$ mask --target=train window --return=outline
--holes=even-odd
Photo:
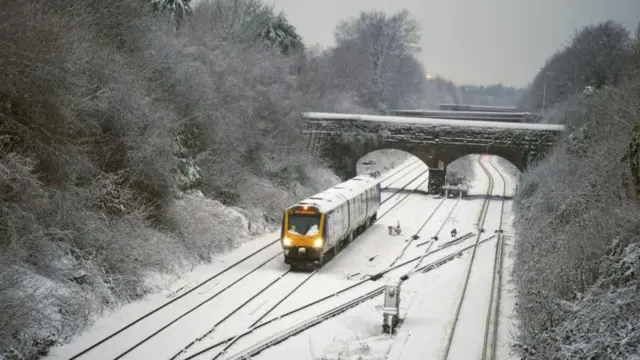
[[[290,214],[288,224],[288,231],[294,233],[305,235],[315,235],[319,233],[320,218],[320,214],[308,215],[298,215]]]

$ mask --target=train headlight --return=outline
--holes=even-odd
[[[282,241],[283,246],[287,246],[287,247],[292,245],[292,242],[290,238],[286,237],[284,237]]]
[[[321,248],[323,245],[323,239],[321,238],[319,238],[314,241],[313,246],[315,248]]]

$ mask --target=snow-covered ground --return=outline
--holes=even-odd
[[[216,259],[211,263],[197,268],[179,281],[171,285],[164,291],[146,298],[145,300],[128,304],[98,321],[69,344],[54,348],[45,359],[67,359],[154,309],[196,286],[215,274],[252,253],[258,249],[279,238],[279,232],[275,232],[250,241],[223,257]],[[211,281],[179,301],[162,310],[160,316],[153,316],[133,326],[125,337],[117,337],[107,343],[97,351],[88,353],[82,358],[91,359],[111,359],[129,346],[142,339],[149,334],[213,294],[213,292],[231,281],[237,274],[248,271],[249,267],[257,265],[280,251],[279,243],[274,243],[258,255],[249,259],[228,272],[219,278]]]
[[[476,221],[483,202],[483,196],[489,180],[479,175],[468,199],[444,199],[419,193],[401,192],[392,197],[393,191],[383,192],[384,203],[379,212],[380,220],[310,278],[310,273],[288,273],[280,255],[279,233],[273,233],[248,242],[238,249],[195,271],[162,292],[137,303],[127,305],[98,322],[73,342],[53,350],[47,359],[66,359],[175,297],[183,294],[225,268],[261,248],[265,249],[181,299],[143,320],[78,359],[163,359],[212,358],[223,349],[220,345],[197,357],[193,356],[221,341],[246,331],[259,318],[261,323],[280,317],[237,341],[222,358],[226,358],[273,335],[384,285],[385,281],[458,252],[474,244],[476,235],[446,248],[440,246],[451,239],[450,230],[455,228],[459,236],[469,232],[478,233]],[[441,351],[451,324],[470,257],[469,249],[457,258],[425,273],[417,272],[403,284],[401,313],[405,320],[396,336],[382,335],[381,297],[377,297],[260,353],[254,359],[290,358],[315,360],[324,359],[381,359],[420,359],[431,358]],[[459,334],[468,340],[453,347],[450,355],[479,341],[481,348],[486,314],[486,297],[490,289],[493,258],[496,240],[479,245],[475,266],[479,269],[471,279],[466,297],[473,297],[468,303],[477,304],[459,314],[469,330]],[[428,174],[423,163],[410,159],[382,176],[384,187],[426,190]],[[505,290],[502,294],[498,359],[506,359],[511,330],[510,315],[513,305],[513,295]],[[491,205],[482,239],[489,237],[497,227],[498,205]],[[379,281],[367,281],[348,290],[343,290],[378,272],[413,259],[415,260],[388,273]],[[511,266],[510,251],[513,238],[507,238],[505,253],[505,270]],[[387,226],[395,226],[399,221],[403,234],[390,236]],[[171,325],[124,355],[127,350],[173,321]],[[508,203],[503,228],[510,235],[510,208]],[[298,312],[288,315],[293,310],[325,297],[329,298]],[[497,175],[495,193],[502,188]],[[284,296],[298,286],[297,290],[283,301]],[[263,289],[263,293],[250,300],[253,294]],[[457,356],[450,359],[466,359],[470,356]],[[186,315],[187,311],[200,304],[197,309]]]

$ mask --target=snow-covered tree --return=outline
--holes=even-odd
[[[597,89],[607,85],[615,85],[619,83],[625,73],[629,48],[631,43],[628,30],[623,26],[612,21],[607,21],[602,23],[585,27],[574,36],[569,45],[552,56],[545,64],[533,80],[529,90],[523,99],[522,106],[530,110],[534,110],[553,106],[570,95],[580,94],[586,86],[591,86]]]

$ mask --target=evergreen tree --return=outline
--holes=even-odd
[[[280,49],[283,54],[289,54],[305,49],[302,40],[299,34],[297,34],[295,27],[289,23],[284,14],[282,12],[271,19],[264,29],[260,32],[260,37],[269,44]]]

